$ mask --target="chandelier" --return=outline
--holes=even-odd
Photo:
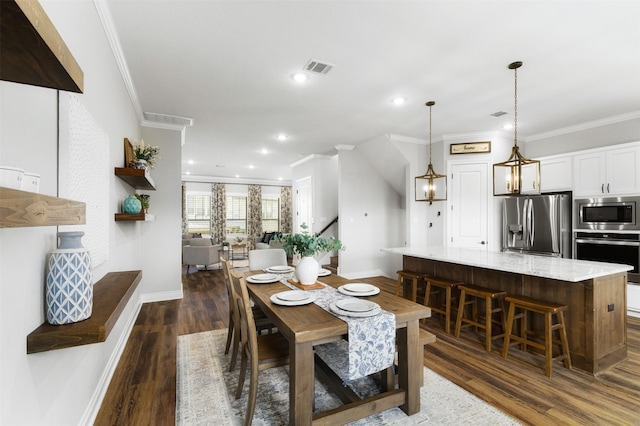
[[[493,176],[494,196],[505,195],[528,194],[540,194],[540,161],[527,159],[520,153],[518,145],[517,124],[518,115],[517,104],[517,69],[523,65],[520,61],[509,64],[508,68],[514,70],[515,81],[514,100],[514,143],[510,157],[506,162],[493,164]]]
[[[431,107],[436,104],[434,101],[430,101],[425,104],[429,107],[429,161],[427,170],[425,174],[420,176],[415,177],[415,201],[427,201],[431,203],[434,201],[446,201],[446,176],[435,172],[432,165],[432,130]]]

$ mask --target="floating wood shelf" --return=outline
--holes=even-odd
[[[129,168],[123,168],[115,167],[115,175],[126,182],[131,186],[136,189],[147,190],[156,190],[155,185],[151,177],[147,171],[143,169]]]
[[[0,228],[17,227],[26,227],[56,225],[70,225],[85,224],[86,216],[86,203],[46,195],[3,187],[0,187]]]
[[[101,342],[105,341],[134,292],[142,277],[142,271],[137,271],[112,272],[107,274],[94,285],[93,308],[91,317],[83,321],[71,324],[57,325],[43,324],[27,336],[27,350],[28,354]]]
[[[59,34],[41,6],[37,1],[29,0],[1,0],[0,5],[0,62],[0,80],[8,81],[68,91],[83,93],[83,72]]]
[[[155,215],[149,214],[139,213],[141,214],[115,214],[115,221],[155,221]]]

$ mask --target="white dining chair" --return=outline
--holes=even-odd
[[[249,251],[249,270],[260,270],[272,266],[287,266],[287,257],[284,249],[259,249]]]

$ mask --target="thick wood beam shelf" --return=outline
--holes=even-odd
[[[115,221],[155,221],[155,215],[149,214],[139,213],[141,214],[120,214],[116,213],[115,216]]]
[[[94,292],[92,316],[86,320],[71,324],[57,325],[43,324],[27,336],[27,350],[28,354],[101,342],[105,341],[135,290],[141,279],[142,271],[135,271],[112,272],[107,274],[94,285]]]
[[[123,168],[115,167],[115,175],[126,182],[131,186],[136,189],[147,190],[156,190],[155,185],[151,177],[147,171],[143,169],[129,168]]]
[[[83,71],[73,57],[68,48],[41,6],[37,1],[29,0],[1,0],[0,5],[0,62],[0,80],[8,81],[68,91],[82,93],[84,81]]]
[[[0,187],[0,228],[15,227],[25,227],[55,225],[70,225],[85,224],[86,218],[86,203],[36,193],[23,191],[4,187]]]

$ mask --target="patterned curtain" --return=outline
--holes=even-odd
[[[247,212],[247,248],[250,250],[255,248],[255,238],[262,236],[262,195],[261,186],[257,185],[248,185]]]
[[[183,182],[181,187],[182,191],[182,235],[187,235],[189,232],[188,226],[187,207],[186,184],[187,183]]]
[[[280,200],[280,222],[279,226],[280,232],[285,233],[292,233],[292,188],[288,186],[285,187],[281,187]]]
[[[211,210],[210,231],[211,237],[218,245],[226,240],[226,187],[224,183],[213,183],[211,190]]]

